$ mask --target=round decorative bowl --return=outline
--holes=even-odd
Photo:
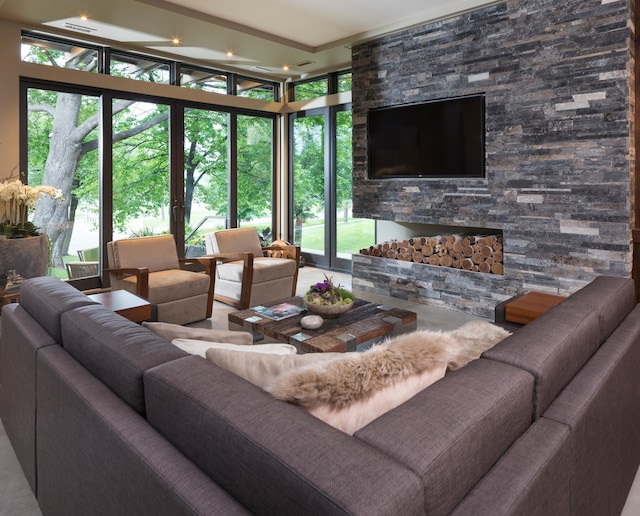
[[[348,312],[353,306],[353,299],[350,303],[338,305],[325,305],[307,302],[305,298],[303,301],[305,306],[309,312],[314,313],[320,315],[324,318],[335,318],[342,314]]]

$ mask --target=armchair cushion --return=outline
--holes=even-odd
[[[281,258],[259,257],[254,259],[253,266],[253,284],[261,283],[287,277],[292,277],[295,273],[297,265],[295,261]],[[217,274],[220,279],[241,283],[243,276],[243,261],[236,261],[217,265]]]
[[[198,295],[207,293],[209,288],[209,276],[199,273],[177,269],[172,270],[162,270],[149,275],[149,290],[148,301],[153,304],[159,304],[192,297]],[[129,287],[125,288],[135,294],[136,291],[136,280],[135,276],[128,276],[121,281]]]
[[[112,242],[113,262],[110,267],[123,267],[130,268],[147,267],[150,272],[154,272],[169,269],[179,269],[179,262],[174,237],[171,235],[160,235],[162,236],[144,237],[120,240]]]
[[[207,247],[207,253],[212,254],[242,252],[250,252],[257,256],[262,256],[263,252],[257,232],[255,228],[237,228],[209,233],[206,241]]]

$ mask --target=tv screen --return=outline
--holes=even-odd
[[[369,177],[377,179],[390,178],[481,178],[485,176],[485,151],[484,147],[485,123],[485,95],[475,95],[415,104],[370,110],[368,114],[368,157]]]

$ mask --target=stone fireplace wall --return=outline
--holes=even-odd
[[[353,287],[491,317],[495,303],[529,289],[567,296],[600,274],[631,276],[634,148],[632,142],[634,94],[633,19],[631,3],[625,0],[512,0],[368,42],[353,47],[354,215],[394,222],[492,228],[504,234],[504,276],[476,275],[468,272],[357,255],[353,259]],[[367,110],[376,108],[479,93],[486,94],[486,179],[453,180],[369,180],[367,176]]]

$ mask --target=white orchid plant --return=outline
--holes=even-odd
[[[0,183],[0,202],[4,209],[4,221],[0,223],[0,234],[8,238],[20,238],[38,235],[38,228],[32,223],[28,221],[29,210],[34,207],[38,199],[45,195],[57,200],[64,200],[61,190],[48,186],[31,186],[23,184],[20,180],[7,181]]]

